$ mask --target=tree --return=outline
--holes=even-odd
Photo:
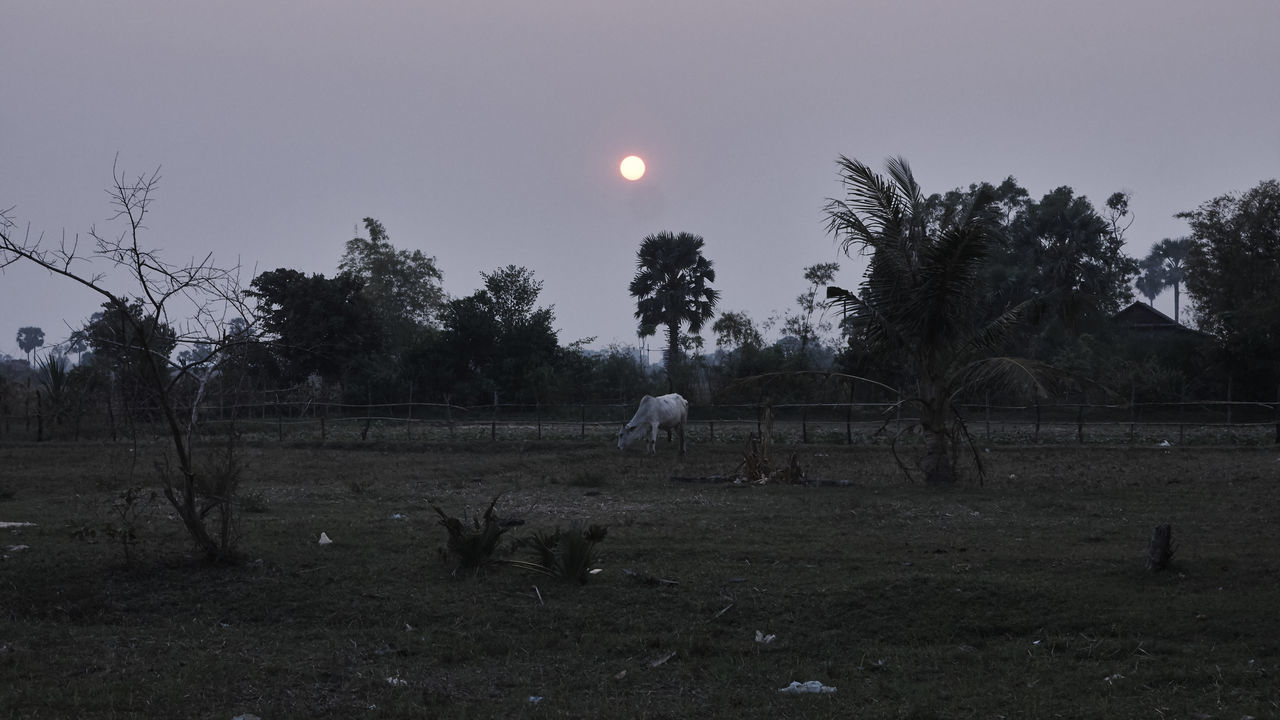
[[[77,243],[46,249],[40,239],[19,239],[10,231],[14,224],[7,211],[0,214],[0,266],[24,261],[100,294],[126,329],[122,342],[139,364],[139,371],[159,410],[176,458],[177,472],[170,471],[168,455],[160,465],[164,494],[198,547],[210,561],[226,561],[232,558],[235,477],[198,474],[193,448],[203,384],[198,385],[196,395],[181,404],[194,409],[180,417],[178,394],[191,378],[189,369],[168,356],[173,346],[159,328],[172,325],[169,313],[181,313],[184,329],[171,337],[185,343],[204,342],[218,348],[228,348],[225,317],[244,316],[236,269],[216,266],[210,256],[180,266],[167,263],[153,250],[142,245],[141,233],[159,178],[158,172],[130,179],[113,167],[113,186],[109,191],[112,204],[126,228],[116,236],[101,235],[95,227],[88,231],[96,249],[87,257],[79,252]],[[107,266],[129,279],[130,289],[118,290],[107,286],[107,273],[86,274],[78,269],[85,260]],[[211,531],[205,521],[215,509],[219,525]]]
[[[819,291],[832,283],[839,268],[839,264],[835,262],[813,264],[804,269],[804,279],[810,283],[808,289],[796,298],[799,313],[788,312],[783,319],[782,327],[784,332],[794,336],[800,341],[799,356],[801,363],[808,364],[810,345],[832,329],[832,323],[825,318],[826,302],[818,299]]]
[[[422,251],[397,249],[391,244],[384,226],[377,220],[366,217],[363,221],[369,235],[367,239],[359,237],[347,241],[345,251],[338,265],[339,272],[357,279],[387,329],[394,330],[401,325],[418,326],[431,325],[444,301],[444,293],[441,287],[442,275],[436,265],[435,258],[426,256]]]
[[[1135,288],[1140,295],[1148,300],[1148,305],[1153,305],[1155,300],[1164,288],[1162,280],[1159,274],[1159,264],[1149,256],[1140,262],[1139,273],[1134,282]]]
[[[907,400],[920,408],[919,424],[927,442],[921,468],[928,483],[949,483],[957,479],[954,435],[960,429],[954,399],[964,389],[996,379],[1035,382],[1023,363],[992,356],[1004,333],[1021,317],[1028,303],[1014,306],[987,320],[980,316],[977,300],[984,292],[982,267],[993,247],[999,219],[995,193],[988,186],[942,212],[925,197],[904,158],[887,160],[887,176],[881,176],[861,162],[842,156],[838,162],[846,198],[826,201],[827,227],[847,255],[856,248],[871,256],[858,293],[845,292],[838,297],[852,314],[849,321],[857,338],[881,360],[897,363],[915,380],[914,395]]]
[[[636,317],[639,321],[639,334],[643,337],[654,335],[658,326],[665,326],[667,335],[665,365],[669,389],[674,390],[673,374],[680,356],[680,328],[687,324],[691,333],[698,333],[706,321],[712,318],[720,293],[709,285],[716,280],[712,262],[703,256],[704,239],[699,236],[683,232],[677,235],[664,231],[644,238],[637,253],[637,271],[629,287],[630,294],[637,299]]]
[[[1105,204],[1106,210],[1106,219],[1112,235],[1123,244],[1125,232],[1131,227],[1134,221],[1133,215],[1129,208],[1131,193],[1120,191],[1109,196]]]
[[[1280,283],[1280,180],[1262,181],[1247,192],[1222,195],[1176,217],[1188,220],[1191,228],[1191,244],[1186,260],[1185,279],[1188,294],[1194,302],[1198,328],[1217,337],[1229,373],[1245,383],[1247,392],[1269,395],[1275,392],[1277,377],[1274,360],[1280,353],[1280,296],[1273,291]]]
[[[141,301],[133,300],[122,306],[107,300],[102,306],[103,310],[93,314],[81,331],[92,352],[91,361],[108,371],[113,380],[112,385],[131,406],[138,410],[157,398],[153,388],[165,378],[156,376],[157,368],[162,374],[167,372],[169,359],[177,343],[177,333],[169,326],[146,312]],[[163,357],[161,362],[153,361]]]
[[[1181,323],[1180,310],[1180,290],[1186,276],[1186,265],[1192,244],[1191,237],[1181,237],[1176,239],[1165,238],[1154,245],[1148,255],[1141,263],[1141,273],[1137,282],[1138,290],[1151,299],[1166,287],[1174,288],[1174,320]],[[1150,290],[1154,290],[1153,295],[1147,295]]]
[[[1123,253],[1123,238],[1114,231],[1117,226],[1100,217],[1086,197],[1076,196],[1070,187],[1062,186],[1048,193],[1039,201],[1027,203],[1005,230],[1012,261],[1022,263],[1032,271],[1023,276],[1025,285],[1016,292],[1019,298],[1039,296],[1050,311],[1047,318],[1077,331],[1104,323],[1133,298],[1129,280],[1137,273],[1137,262]]]
[[[998,186],[981,183],[925,199],[926,212],[937,221],[982,193],[992,196],[1000,212],[995,241],[981,271],[986,292],[976,300],[983,305],[983,313],[991,315],[1035,297],[1038,301],[1022,330],[1009,338],[1009,351],[1034,357],[1051,357],[1084,333],[1098,332],[1108,327],[1110,317],[1134,297],[1129,281],[1138,271],[1137,261],[1123,253],[1123,235],[1131,222],[1128,193],[1113,193],[1107,200],[1106,217],[1101,216],[1085,196],[1076,196],[1071,187],[1061,186],[1036,201],[1010,176]]]
[[[353,365],[359,358],[378,352],[383,344],[382,326],[378,322],[375,309],[368,296],[364,294],[362,281],[349,273],[326,279],[322,274],[307,275],[296,270],[280,268],[260,274],[253,280],[245,296],[256,300],[263,330],[274,338],[272,347],[280,365],[283,381],[297,383],[314,373],[327,381],[342,383]]]
[[[43,346],[45,334],[42,329],[38,327],[29,326],[19,328],[16,338],[19,348],[27,354],[28,363],[31,363],[31,354],[34,350]]]
[[[758,349],[764,347],[764,339],[762,335],[746,312],[734,311],[726,311],[713,323],[712,330],[716,337],[717,348],[735,351],[745,347],[752,347]]]
[[[75,410],[83,390],[85,375],[73,372],[65,355],[52,355],[38,360],[36,370],[41,392],[48,401],[50,408],[48,413],[55,423],[61,424]]]
[[[81,363],[83,359],[83,353],[90,348],[83,330],[75,330],[69,336],[67,349],[67,353],[75,353],[77,357],[77,364]]]
[[[486,391],[497,391],[508,399],[537,401],[544,396],[551,383],[561,353],[554,327],[554,308],[536,305],[543,284],[526,268],[509,265],[489,273],[480,273],[485,286],[471,295],[448,303],[443,314],[443,329],[440,340],[440,352],[453,380],[474,396]],[[439,376],[438,368],[431,367],[429,373]]]

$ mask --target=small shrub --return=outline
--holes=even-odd
[[[545,532],[537,533],[516,543],[516,547],[529,547],[537,557],[537,561],[533,563],[513,562],[512,564],[583,584],[587,582],[592,566],[596,564],[599,554],[596,546],[607,536],[607,527],[594,524],[585,529],[575,529],[565,532],[558,528],[552,533]]]
[[[499,496],[495,496],[483,516],[483,522],[478,518],[473,518],[469,529],[463,521],[449,515],[433,503],[429,506],[441,517],[439,522],[446,530],[448,535],[445,547],[442,552],[444,559],[456,562],[455,573],[458,568],[476,570],[495,561],[493,556],[498,547],[501,536],[509,530],[511,525],[503,522],[496,514],[495,505]]]
[[[134,548],[141,542],[140,529],[157,504],[158,494],[153,490],[147,495],[142,487],[137,486],[121,491],[112,504],[111,509],[113,520],[104,524],[104,535],[120,544],[125,558],[126,565],[132,565],[134,557]],[[92,532],[83,537],[92,538]]]

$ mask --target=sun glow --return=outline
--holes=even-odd
[[[640,179],[645,174],[646,168],[643,159],[635,155],[629,155],[622,160],[619,167],[621,175],[626,179],[630,181],[635,181]]]

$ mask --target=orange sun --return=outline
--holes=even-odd
[[[646,168],[643,159],[636,155],[629,155],[622,160],[619,167],[621,175],[629,181],[635,181],[640,179],[645,174]]]

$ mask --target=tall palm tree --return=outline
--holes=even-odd
[[[1182,237],[1174,239],[1165,238],[1154,245],[1146,258],[1142,262],[1143,274],[1138,281],[1158,288],[1156,292],[1171,286],[1174,290],[1174,320],[1180,323],[1180,288],[1186,277],[1186,264],[1192,243],[1192,237]],[[1139,291],[1145,293],[1139,284]]]
[[[690,332],[697,333],[713,315],[720,293],[710,287],[716,277],[712,262],[703,256],[704,239],[700,236],[683,232],[677,235],[664,231],[644,238],[637,252],[637,271],[629,287],[630,294],[637,299],[636,317],[639,321],[639,335],[644,336],[654,335],[658,326],[665,326],[667,337],[665,365],[669,389],[673,389],[673,371],[679,359],[679,335],[681,327],[687,324]]]
[[[1148,256],[1140,264],[1140,271],[1134,280],[1135,289],[1147,300],[1149,305],[1153,306],[1156,298],[1164,288],[1159,266],[1157,261],[1153,261],[1152,257]]]
[[[939,214],[936,204],[925,198],[905,159],[895,158],[886,161],[887,177],[879,175],[863,163],[842,156],[838,162],[846,199],[828,199],[825,208],[828,228],[847,255],[856,249],[871,257],[858,293],[841,291],[835,295],[846,307],[862,342],[879,357],[899,363],[916,383],[916,394],[903,400],[920,408],[919,425],[927,439],[921,469],[927,482],[940,483],[956,481],[957,435],[964,430],[953,405],[957,394],[973,386],[998,381],[1027,384],[1042,391],[1029,361],[994,356],[999,343],[1033,301],[1004,310],[998,317],[983,320],[977,314],[982,287],[980,270],[995,239],[998,217],[993,194],[979,190],[966,205]]]

